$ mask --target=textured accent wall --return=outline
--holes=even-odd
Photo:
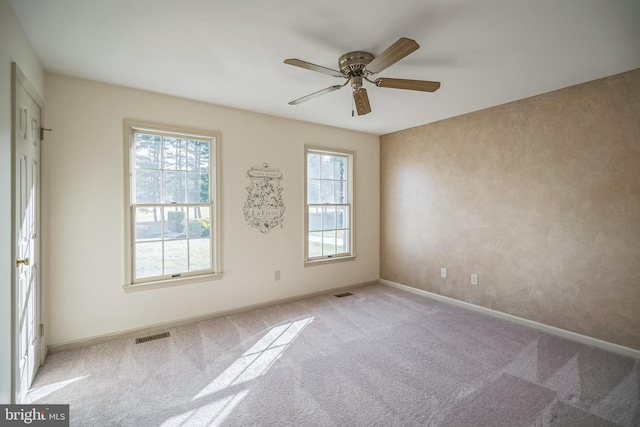
[[[380,147],[381,175],[381,278],[640,350],[640,69],[431,124],[382,136]],[[470,274],[479,274],[479,286],[470,285]],[[448,268],[447,279],[440,278],[440,267]]]

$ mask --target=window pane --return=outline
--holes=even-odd
[[[334,156],[328,155],[321,155],[321,179],[334,179]]]
[[[210,169],[209,164],[209,141],[192,140],[188,140],[187,151],[188,155],[187,160],[187,170],[194,171],[209,172]]]
[[[210,252],[211,244],[210,239],[195,239],[189,240],[189,271],[206,270],[211,268],[211,250]]]
[[[335,166],[334,174],[334,178],[337,180],[345,180],[346,178],[346,157],[336,156],[334,158],[334,168]]]
[[[338,230],[336,233],[336,253],[345,253],[349,252],[349,248],[348,243],[346,236],[349,234],[344,230]]]
[[[190,172],[187,174],[188,184],[187,203],[209,203],[209,174],[197,172]]]
[[[335,242],[336,235],[336,231],[325,231],[323,234],[323,246],[322,250],[324,255],[332,255],[336,253],[336,240]]]
[[[309,248],[308,247],[309,257],[313,257],[322,256],[322,232],[309,232],[308,242]]]
[[[347,185],[346,181],[335,181],[334,183],[335,197],[335,203],[347,203],[348,199],[347,189]]]
[[[162,234],[162,207],[140,207],[135,209],[135,233],[136,241],[155,239],[160,239]]]
[[[135,155],[135,167],[143,169],[160,169],[161,163],[161,137],[156,135],[150,135],[137,133],[134,135]]]
[[[309,179],[307,187],[307,203],[312,204],[316,204],[321,202],[320,195],[320,181],[316,179]]]
[[[210,237],[211,233],[210,226],[210,208],[206,207],[191,207],[188,209],[189,217],[188,237],[193,238]]]
[[[186,140],[181,138],[169,137],[163,137],[163,169],[180,170],[186,170]]]
[[[309,179],[313,178],[316,179],[320,178],[320,171],[321,155],[317,154],[307,154],[307,178]]]
[[[181,239],[186,237],[186,213],[184,208],[165,208],[164,229],[164,239]]]
[[[135,246],[136,278],[142,278],[158,276],[162,276],[162,261],[163,257],[162,252],[162,242],[151,242],[149,243],[137,243]]]
[[[185,203],[185,190],[186,172],[163,172],[163,203]]]
[[[336,207],[331,206],[329,207],[324,207],[323,212],[323,230],[332,230],[336,228]]]
[[[160,203],[160,192],[161,172],[152,170],[135,170],[135,198],[134,203]]]
[[[167,275],[182,273],[188,271],[188,249],[187,240],[175,240],[173,241],[165,241],[164,246],[164,274]]]
[[[322,230],[322,207],[314,206],[309,206],[309,215],[308,219],[309,231],[317,231]]]
[[[345,197],[343,181],[334,181],[333,184],[333,200],[335,200],[335,203],[344,203],[346,202]]]
[[[342,229],[349,228],[349,210],[348,206],[337,206],[336,209],[336,229]]]
[[[320,203],[335,203],[334,196],[334,182],[330,181],[322,180],[321,183],[321,198]]]

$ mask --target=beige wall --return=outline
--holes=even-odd
[[[376,136],[290,120],[48,73],[45,80],[48,108],[47,124],[54,130],[47,136],[45,181],[47,186],[45,196],[46,217],[44,227],[48,232],[49,269],[45,273],[50,285],[49,344],[58,344],[242,307],[377,280],[379,271],[379,140]],[[221,280],[124,294],[123,125],[125,118],[219,131],[221,135],[221,154],[222,264],[224,276]],[[304,144],[344,148],[356,152],[356,261],[303,267],[304,220],[303,193]],[[265,234],[247,225],[243,213],[243,206],[247,198],[247,170],[265,162],[283,172],[284,226]],[[281,281],[274,281],[275,269],[281,270]]]
[[[640,69],[626,73],[381,137],[381,278],[389,280],[640,350]],[[470,273],[479,273],[479,286],[470,286]],[[440,267],[448,268],[448,278],[440,279]]]
[[[9,403],[11,399],[11,352],[13,348],[11,344],[11,283],[14,270],[12,266],[11,215],[13,206],[11,193],[12,189],[11,162],[12,158],[11,129],[12,112],[11,108],[11,88],[12,82],[11,63],[15,62],[42,98],[44,93],[44,72],[35,53],[15,16],[11,7],[6,0],[0,0],[0,163],[0,324],[0,403]]]

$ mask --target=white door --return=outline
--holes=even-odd
[[[24,76],[16,66],[14,70],[15,104],[15,190],[14,197],[15,215],[14,219],[15,253],[15,319],[16,331],[15,366],[17,373],[15,382],[17,403],[22,403],[40,364],[39,303],[39,251],[40,241],[39,218],[40,186],[40,150],[41,102]],[[37,98],[36,102],[30,92]]]

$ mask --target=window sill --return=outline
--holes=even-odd
[[[326,258],[314,260],[308,260],[304,262],[304,266],[307,267],[332,263],[343,262],[348,261],[352,261],[356,259],[355,254],[350,256],[343,256],[330,258]]]
[[[181,278],[170,279],[148,282],[129,284],[122,286],[125,293],[154,289],[177,286],[195,283],[202,283],[221,279],[223,275],[222,273],[215,273],[211,274],[201,275]]]

